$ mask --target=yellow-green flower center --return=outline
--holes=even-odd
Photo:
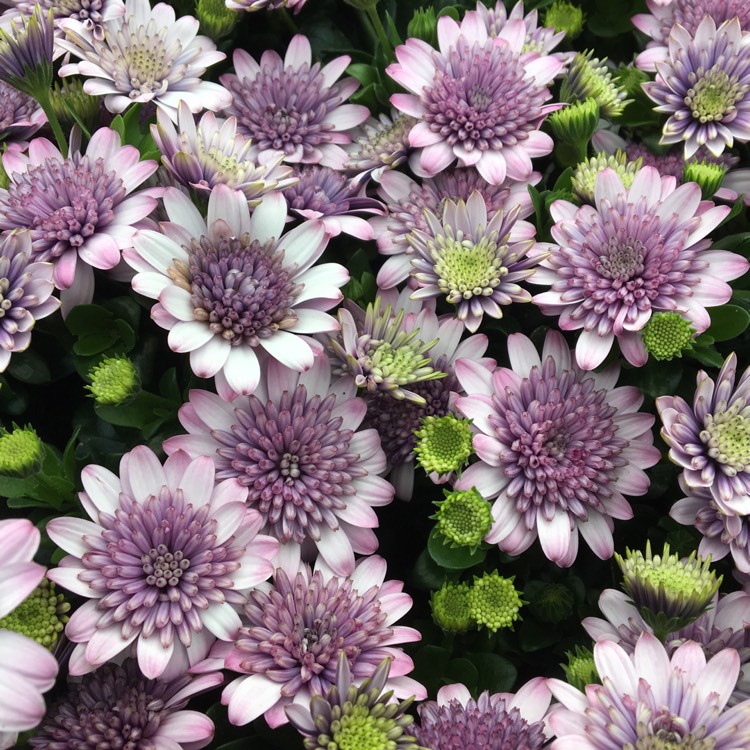
[[[568,664],[563,666],[568,683],[579,690],[583,691],[586,685],[599,683],[600,681],[592,653],[587,649],[576,647],[575,653],[568,652]]]
[[[479,545],[491,528],[493,521],[490,504],[481,496],[477,490],[472,488],[471,490],[446,493],[445,500],[437,502],[438,510],[434,517],[437,521],[437,531],[455,545],[475,547]]]
[[[112,357],[104,360],[90,371],[91,383],[88,387],[98,404],[120,404],[134,394],[140,387],[140,377],[134,364],[127,357]]]
[[[605,169],[613,169],[620,178],[625,188],[629,189],[642,165],[642,157],[634,161],[629,161],[626,154],[618,150],[615,155],[608,155],[602,152],[578,164],[574,171],[572,185],[574,192],[584,200],[590,203],[594,202],[596,180],[600,172]]]
[[[496,571],[476,579],[469,593],[469,609],[470,613],[480,627],[485,627],[494,632],[502,628],[512,627],[519,616],[519,610],[523,603],[514,585],[512,578],[503,578]]]
[[[466,583],[455,584],[446,582],[436,591],[432,593],[431,604],[434,622],[445,632],[465,632],[474,627],[476,623],[469,610],[469,598],[470,586]]]
[[[643,342],[646,349],[656,360],[668,360],[681,355],[681,352],[692,345],[693,330],[689,322],[677,313],[671,312],[654,313],[646,324],[642,332]]]
[[[469,420],[459,419],[450,414],[443,417],[427,416],[422,421],[422,427],[414,432],[418,441],[414,449],[417,457],[417,461],[427,473],[436,472],[440,474],[445,474],[459,470],[472,453],[472,432]]]
[[[689,80],[692,87],[688,90],[684,99],[685,104],[689,107],[694,118],[703,123],[722,120],[725,116],[735,111],[734,103],[746,93],[748,87],[739,85],[737,75],[730,76],[717,64],[700,78],[694,73],[690,73]]]
[[[745,408],[744,399],[740,401],[725,412],[713,415],[707,415],[704,419],[704,429],[700,434],[701,440],[707,445],[709,456],[719,463],[724,465],[734,473],[744,471],[750,463],[750,414],[746,414],[750,409]]]
[[[48,648],[54,648],[58,638],[69,618],[66,613],[70,610],[70,605],[64,599],[63,594],[57,594],[54,583],[44,578],[37,588],[17,608],[0,620],[0,629],[9,630],[22,634]]]
[[[40,466],[44,456],[44,445],[31,427],[21,428],[17,427],[10,432],[6,432],[0,436],[0,474],[7,475],[26,475],[31,473]]]
[[[394,347],[390,342],[382,342],[375,349],[371,356],[372,364],[371,373],[380,378],[403,385],[427,378],[444,377],[442,373],[435,375],[432,367],[430,367],[431,358],[424,356],[421,352],[423,346],[421,341],[416,340],[405,345]]]
[[[332,742],[327,745],[330,750],[396,750],[397,742],[389,737],[389,731],[397,727],[393,720],[382,717],[377,718],[371,715],[367,707],[361,706],[354,706],[350,714],[342,716],[340,720],[332,722],[331,727]]]
[[[545,15],[544,26],[554,28],[556,32],[564,31],[568,40],[573,39],[581,33],[583,26],[584,15],[581,8],[563,0],[559,0],[551,5],[547,10]]]

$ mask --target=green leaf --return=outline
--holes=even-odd
[[[428,539],[428,551],[432,559],[442,567],[451,570],[463,570],[474,566],[482,562],[486,555],[486,550],[481,548],[472,552],[468,547],[452,547],[444,542],[445,537],[433,529]]]
[[[49,367],[46,362],[36,351],[31,350],[27,350],[23,352],[14,354],[6,371],[10,375],[21,382],[35,385],[40,384],[48,383],[52,380],[52,375]]]
[[[73,350],[76,355],[87,357],[103,353],[113,345],[118,339],[118,333],[111,331],[82,336],[73,345]]]
[[[28,494],[35,482],[35,477],[19,478],[0,476],[0,497],[11,498],[21,497]]]
[[[468,659],[462,657],[457,659],[453,659],[447,664],[443,678],[444,684],[458,683],[462,683],[471,691],[476,688],[479,678],[479,672],[476,666]]]
[[[70,332],[77,336],[82,336],[108,328],[113,317],[113,313],[106,308],[99,305],[90,304],[88,305],[78,305],[72,308],[65,320],[66,326]]]
[[[355,78],[364,86],[377,83],[380,79],[379,73],[377,69],[371,65],[360,63],[354,63],[349,65],[346,71],[347,73]]]
[[[718,342],[725,341],[738,337],[747,329],[750,324],[750,313],[737,305],[728,304],[712,308],[709,311],[711,317],[712,323],[707,332],[711,336]]]
[[[517,676],[517,670],[511,662],[498,654],[490,653],[475,653],[467,655],[469,660],[477,667],[479,674],[478,690],[490,690],[490,693],[510,691],[514,686]]]
[[[686,354],[703,365],[708,367],[719,368],[723,365],[724,359],[720,353],[712,346],[694,346],[692,350],[689,350]]]
[[[77,438],[81,428],[80,425],[75,427],[72,434],[65,447],[62,458],[62,466],[65,476],[72,479],[76,474],[75,467],[75,450],[77,442]]]
[[[16,509],[29,508],[49,508],[50,504],[44,501],[26,496],[21,496],[19,497],[9,497],[7,500],[7,504],[8,508]]]

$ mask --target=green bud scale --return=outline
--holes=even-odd
[[[239,20],[239,13],[226,7],[224,0],[196,0],[196,16],[200,23],[200,31],[216,42],[222,39],[230,34]]]
[[[599,106],[594,98],[588,98],[583,101],[576,101],[569,106],[552,113],[548,118],[548,122],[555,138],[573,146],[586,146],[597,128],[599,121]]]

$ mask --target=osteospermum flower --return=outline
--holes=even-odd
[[[58,663],[48,649],[24,635],[0,628],[0,748],[4,750],[15,745],[18,733],[36,727],[46,711],[43,696],[53,685],[58,671]],[[0,523],[0,547],[3,551],[0,563],[0,617],[6,617],[31,594],[43,578],[45,569],[32,561],[40,542],[40,532],[28,519],[2,519]]]
[[[413,732],[420,745],[435,750],[461,750],[468,747],[478,750],[494,750],[507,747],[528,750],[540,750],[547,740],[545,732],[545,719],[548,713],[551,696],[543,678],[534,678],[514,693],[501,693],[491,694],[485,690],[475,701],[463,684],[453,684],[441,687],[437,695],[437,701],[425,702],[418,707],[419,725],[414,727]]]
[[[478,548],[493,525],[493,519],[490,504],[473,488],[466,491],[452,491],[444,490],[445,499],[432,502],[439,509],[431,518],[436,520],[435,530],[444,538],[444,542],[449,544],[453,547],[469,547],[474,549]]]
[[[105,664],[92,674],[86,675],[81,682],[70,682],[66,694],[51,706],[29,744],[35,750],[57,750],[74,747],[83,750],[98,748],[164,748],[198,750],[208,745],[213,737],[215,724],[202,712],[184,709],[190,697],[220,684],[223,679],[219,672],[193,678],[184,674],[170,681],[149,679],[143,676],[135,659],[128,659],[121,664]]]
[[[468,594],[468,602],[469,612],[472,618],[480,628],[484,627],[494,633],[501,629],[509,628],[513,629],[515,622],[520,619],[519,610],[525,603],[522,599],[514,584],[514,577],[506,578],[495,572],[485,573],[480,577],[475,576],[474,581]]]
[[[573,363],[570,350],[560,334],[551,330],[546,336],[541,358],[531,341],[520,333],[508,336],[508,353],[512,369],[500,368],[491,373],[468,362],[459,362],[455,373],[469,395],[456,400],[457,409],[474,422],[474,449],[481,460],[464,471],[454,487],[464,491],[475,487],[487,500],[495,499],[492,510],[495,523],[485,540],[516,556],[529,547],[538,536],[545,555],[560,566],[570,566],[577,556],[579,532],[598,557],[605,560],[613,554],[613,519],[629,519],[633,512],[622,494],[643,495],[650,483],[643,469],[655,465],[661,454],[652,444],[653,415],[637,413],[644,397],[636,387],[615,387],[620,367],[614,366],[600,373],[586,373]]]
[[[9,142],[23,141],[32,135],[43,126],[46,121],[46,116],[36,101],[26,94],[25,94],[0,80],[0,141]]]
[[[650,99],[656,103],[655,111],[670,115],[664,126],[660,144],[684,143],[685,158],[691,157],[702,145],[717,156],[736,141],[743,143],[750,140],[750,34],[743,33],[737,17],[718,26],[709,14],[699,25],[694,36],[678,24],[672,29],[668,53],[656,62],[657,76],[655,81],[644,83],[643,89]]]
[[[639,639],[632,659],[617,643],[603,641],[594,645],[594,660],[603,685],[588,685],[584,693],[558,680],[547,680],[554,695],[563,706],[548,715],[548,725],[557,736],[550,746],[551,750],[578,748],[582,750],[647,750],[667,748],[730,750],[747,746],[750,741],[750,715],[747,704],[725,709],[740,670],[740,659],[735,649],[725,649],[707,662],[700,645],[690,641],[679,647],[670,658],[661,643],[651,633],[644,633]]]
[[[44,318],[58,309],[61,301],[51,296],[54,289],[53,274],[54,270],[51,263],[33,261],[34,254],[30,232],[21,230],[12,232],[0,240],[0,373],[6,369],[10,361],[12,353],[26,350],[30,344],[32,331],[37,320]]]
[[[233,10],[244,10],[248,12],[253,12],[261,10],[266,10],[271,11],[281,9],[286,9],[293,10],[296,16],[308,0],[225,0],[227,7]]]
[[[360,214],[371,215],[382,215],[383,207],[380,201],[366,196],[364,187],[360,188],[355,182],[328,167],[314,165],[294,170],[295,183],[284,191],[284,196],[288,203],[290,212],[305,219],[320,219],[330,237],[345,233],[363,240],[371,240],[373,236],[373,228]]]
[[[624,88],[614,81],[612,73],[606,64],[607,58],[601,60],[593,56],[593,51],[582,53],[577,53],[571,62],[569,72],[562,84],[560,94],[561,99],[568,102],[591,99],[595,101],[603,118],[608,119],[620,116],[624,108],[631,100],[626,100],[627,93]]]
[[[270,562],[279,548],[276,540],[257,534],[264,522],[257,512],[246,507],[247,489],[233,478],[215,484],[214,462],[204,457],[192,460],[182,451],[172,454],[163,466],[152,451],[143,445],[122,456],[119,477],[101,466],[90,465],[83,469],[81,502],[91,520],[68,517],[54,519],[46,525],[49,537],[69,554],[47,575],[52,581],[89,600],[72,614],[65,631],[69,640],[77,644],[71,657],[70,675],[86,674],[135,644],[139,667],[147,678],[178,675],[205,656],[215,637],[231,641],[241,624],[233,605],[243,603],[246,590],[268,578],[273,569]]]
[[[517,283],[533,275],[535,267],[546,255],[534,251],[533,227],[527,222],[518,222],[519,206],[507,213],[501,209],[489,216],[484,199],[478,191],[474,191],[466,202],[446,200],[441,218],[425,210],[427,231],[416,229],[407,238],[413,251],[411,262],[413,269],[411,275],[418,288],[412,295],[414,299],[442,296],[456,308],[456,316],[472,333],[477,330],[485,314],[494,318],[502,318],[502,306],[517,302],[531,302],[531,294]]]
[[[493,8],[481,2],[476,3],[476,12],[484,23],[490,37],[495,38],[501,35],[502,30],[511,22],[523,21],[525,34],[523,52],[536,52],[542,54],[549,54],[565,37],[565,32],[558,32],[553,28],[538,25],[538,11],[534,9],[525,15],[523,0],[518,0],[508,14],[503,1],[499,0]],[[570,55],[565,53],[556,53],[562,59],[566,59]]]
[[[306,222],[282,236],[288,207],[280,193],[269,193],[251,215],[245,195],[220,184],[213,189],[209,198],[207,222],[187,196],[175,188],[166,188],[163,201],[170,221],[161,223],[161,232],[140,230],[133,241],[134,249],[125,253],[125,260],[138,271],[132,282],[134,290],[158,301],[151,314],[160,326],[170,331],[168,341],[173,351],[190,352],[191,367],[198,377],[218,376],[222,391],[249,395],[259,386],[260,374],[259,352],[263,351],[286,366],[299,372],[310,368],[320,347],[312,340],[300,335],[337,330],[336,320],[324,312],[341,301],[340,287],[349,280],[347,271],[336,263],[313,266],[327,246],[328,236],[320,221]]]
[[[40,5],[36,4],[30,16],[21,16],[17,21],[11,20],[8,28],[0,28],[0,80],[38,100],[42,99],[49,103],[49,90],[52,83],[53,73],[54,29],[51,15],[43,11]]]
[[[157,207],[153,189],[134,192],[159,167],[154,160],[141,161],[138,149],[130,145],[122,146],[119,133],[109,128],[99,128],[90,139],[84,155],[78,148],[72,148],[68,159],[46,138],[34,138],[27,155],[13,148],[2,155],[3,166],[11,181],[7,190],[0,190],[0,230],[28,228],[32,242],[32,261],[51,261],[54,265],[54,281],[57,288],[64,291],[64,309],[90,302],[93,297],[94,278],[93,269],[112,269],[121,261],[121,250],[131,247],[136,223],[146,218]]]
[[[181,100],[177,113],[177,129],[168,115],[162,110],[157,110],[157,123],[151,126],[151,133],[162,155],[162,162],[174,179],[180,184],[193,189],[206,198],[217,184],[224,184],[243,193],[251,206],[256,206],[268,192],[294,184],[291,168],[281,164],[284,156],[280,153],[267,152],[261,157],[250,140],[237,133],[237,122],[234,116],[220,122],[212,112],[206,112],[197,124],[188,104]]]
[[[172,437],[163,444],[167,454],[183,448],[192,456],[207,455],[215,461],[218,480],[234,479],[247,489],[247,505],[261,513],[263,529],[281,542],[285,565],[297,568],[302,552],[308,559],[318,553],[338,575],[350,575],[354,569],[354,552],[371,555],[379,545],[372,529],[379,524],[373,508],[391,502],[394,488],[380,476],[386,465],[378,434],[374,429],[359,430],[366,411],[364,400],[353,397],[353,387],[348,392],[330,387],[331,372],[327,356],[320,355],[309,372],[298,374],[272,361],[253,396],[237,398],[229,404],[211,392],[191,390],[189,402],[181,407],[178,417],[190,435]]]
[[[62,36],[62,30],[58,23],[66,19],[73,19],[80,22],[86,30],[91,32],[95,38],[101,40],[104,35],[104,22],[122,16],[125,12],[125,6],[122,0],[62,0],[33,0],[11,0],[10,7],[0,18],[0,24],[4,25],[4,21],[21,17],[31,17],[37,4],[43,12],[52,14],[56,35]]]
[[[59,22],[67,38],[57,40],[56,45],[82,61],[63,65],[58,73],[62,77],[77,74],[87,78],[83,88],[87,94],[104,96],[105,107],[112,113],[121,113],[132,104],[151,102],[164,111],[176,122],[178,102],[185,101],[193,113],[206,109],[216,111],[228,105],[232,96],[221,85],[200,80],[206,68],[226,58],[208,37],[198,35],[199,21],[191,16],[176,17],[174,9],[165,3],[157,3],[152,9],[148,0],[125,0],[125,14],[102,22],[103,38],[81,21],[70,18]]]
[[[476,622],[471,614],[469,606],[469,595],[472,587],[467,583],[453,583],[446,581],[439,588],[431,594],[430,604],[434,622],[445,632],[453,633],[460,632],[466,632],[476,627]]]
[[[272,584],[259,586],[249,593],[244,609],[247,626],[242,628],[231,651],[225,658],[226,668],[244,674],[226,687],[221,701],[228,705],[229,720],[235,724],[245,724],[264,714],[269,726],[274,727],[286,722],[285,707],[293,703],[307,705],[313,695],[324,695],[336,684],[339,653],[347,655],[352,676],[358,681],[372,676],[384,658],[392,659],[389,678],[384,686],[398,698],[427,697],[422,685],[405,676],[413,669],[413,661],[397,645],[421,639],[418,630],[393,624],[411,608],[412,599],[402,591],[403,583],[385,580],[386,561],[377,555],[359,560],[352,577],[338,579],[319,558],[314,572],[304,565],[295,575],[278,568]]]
[[[694,488],[707,488],[720,509],[727,514],[750,515],[750,406],[747,402],[750,395],[750,368],[747,369],[735,385],[737,358],[733,352],[725,361],[715,382],[703,371],[699,372],[692,408],[681,396],[660,396],[655,402],[663,424],[661,435],[670,448],[669,458],[681,468],[687,490]]]
[[[410,161],[413,171],[422,176],[436,175],[457,160],[460,166],[475,167],[488,182],[498,185],[508,178],[525,181],[532,173],[531,157],[549,155],[553,146],[552,138],[538,130],[547,114],[563,105],[545,103],[551,96],[548,85],[563,66],[561,60],[535,52],[524,52],[525,26],[521,19],[508,23],[492,39],[478,13],[469,11],[460,26],[446,15],[438,20],[438,52],[419,39],[409,39],[395,50],[398,62],[386,68],[388,74],[411,93],[393,95],[390,102],[398,109],[420,120],[409,133],[410,146],[420,149]]]
[[[226,113],[236,116],[240,133],[252,139],[261,152],[271,149],[284,152],[286,161],[291,163],[320,164],[338,169],[346,162],[347,156],[341,145],[351,143],[351,137],[346,133],[367,119],[369,111],[365,106],[344,103],[359,86],[359,82],[351,77],[338,80],[351,61],[348,56],[338,57],[323,67],[318,63],[313,64],[309,40],[304,35],[296,35],[291,41],[283,60],[275,51],[268,50],[263,53],[259,64],[244,50],[236,49],[233,58],[236,74],[224,74],[220,80],[233,96],[231,104],[226,106]]]
[[[679,310],[700,334],[711,325],[707,308],[726,303],[733,293],[726,281],[740,277],[750,266],[742,256],[720,250],[709,250],[712,241],[706,237],[730,211],[728,206],[713,206],[710,201],[701,201],[701,189],[693,182],[676,187],[673,178],[661,177],[653,167],[642,167],[628,190],[614,171],[607,168],[597,175],[594,206],[578,207],[565,201],[554,201],[550,210],[556,223],[550,231],[559,246],[543,261],[529,281],[552,286],[550,290],[533,297],[546,315],[558,315],[561,330],[582,330],[576,346],[576,360],[583,369],[593,369],[605,360],[616,338],[624,358],[637,367],[645,365],[648,356],[640,333],[654,312]]]

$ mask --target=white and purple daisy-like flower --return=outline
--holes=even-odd
[[[717,156],[736,141],[742,143],[750,141],[750,32],[743,32],[737,16],[718,25],[708,14],[701,22],[693,35],[678,24],[671,30],[669,46],[655,63],[657,73],[656,80],[641,85],[647,96],[658,105],[653,110],[670,115],[664,126],[660,144],[684,143],[685,157],[689,159],[702,145]]]
[[[40,6],[43,12],[52,14],[55,25],[56,36],[64,36],[61,26],[60,22],[66,19],[72,19],[80,22],[86,30],[91,32],[97,40],[101,40],[104,35],[104,22],[120,17],[125,14],[125,5],[123,0],[65,0],[61,2],[54,0],[10,0],[11,7],[0,16],[0,26],[6,27],[6,23],[23,16],[29,18],[33,13],[36,5]]]
[[[707,237],[731,209],[702,200],[699,186],[692,182],[676,187],[674,177],[661,177],[655,168],[645,167],[639,171],[628,190],[614,170],[604,169],[596,176],[594,205],[577,206],[559,199],[549,209],[556,223],[550,231],[558,246],[539,266],[529,282],[550,285],[550,290],[534,296],[533,300],[546,315],[559,316],[558,326],[565,331],[581,330],[576,346],[576,360],[582,369],[594,369],[604,361],[616,339],[627,361],[640,368],[649,359],[640,333],[654,312],[681,312],[699,334],[709,328],[711,320],[706,308],[725,304],[733,293],[727,282],[743,275],[750,265],[741,255],[709,248],[712,242]]]
[[[438,51],[419,39],[409,39],[395,50],[398,62],[387,67],[388,74],[411,93],[392,95],[391,102],[397,109],[420,120],[409,133],[410,145],[420,150],[410,159],[412,170],[420,176],[434,176],[458,160],[458,166],[473,167],[491,184],[498,185],[508,177],[522,182],[532,174],[531,157],[548,155],[553,149],[552,138],[538,130],[547,115],[563,105],[546,103],[551,97],[548,85],[562,68],[562,62],[552,56],[523,51],[527,28],[521,19],[508,22],[495,38],[491,38],[480,15],[470,10],[460,25],[446,15],[438,20]]]
[[[257,205],[266,193],[295,184],[291,168],[282,164],[283,153],[267,151],[261,156],[250,140],[237,133],[237,122],[234,116],[222,121],[211,112],[205,112],[197,124],[186,102],[180,101],[177,114],[177,127],[163,110],[157,110],[157,123],[151,125],[151,133],[157,146],[162,153],[162,163],[179,184],[193,189],[206,198],[217,184],[224,184],[243,193],[251,206]]]
[[[535,267],[547,255],[541,251],[533,252],[535,228],[527,222],[518,220],[520,209],[519,205],[507,212],[500,209],[493,214],[488,213],[485,201],[479,191],[473,191],[467,201],[446,200],[440,217],[425,209],[426,231],[415,229],[407,238],[413,253],[410,260],[412,266],[411,277],[417,288],[411,296],[416,299],[444,296],[446,302],[455,306],[455,315],[472,333],[477,330],[485,314],[493,318],[502,318],[502,307],[515,302],[531,302],[531,294],[518,283],[534,275]]]
[[[141,672],[150,680],[163,675],[166,680],[185,673],[189,666],[205,658],[215,638],[231,642],[241,625],[235,606],[243,604],[247,591],[273,574],[271,561],[278,551],[278,541],[258,533],[264,523],[259,513],[246,507],[247,489],[234,478],[216,482],[214,461],[204,456],[193,460],[181,450],[172,454],[163,465],[147,446],[138,446],[121,458],[119,477],[102,466],[88,465],[81,473],[84,490],[79,496],[89,520],[70,517],[56,518],[47,524],[47,533],[67,554],[58,567],[48,572],[48,579],[89,600],[72,614],[64,633],[75,645],[68,672],[73,675],[86,674],[134,647]]]
[[[519,333],[508,336],[508,354],[512,368],[498,367],[493,373],[471,361],[461,359],[455,367],[458,381],[469,395],[457,399],[456,406],[465,417],[472,419],[475,432],[473,446],[480,460],[464,470],[454,487],[460,490],[475,488],[492,503],[493,525],[485,540],[514,556],[526,550],[538,537],[546,557],[562,567],[570,566],[577,556],[579,533],[600,559],[608,559],[613,553],[613,519],[631,519],[632,510],[624,495],[644,495],[650,484],[644,470],[658,462],[661,454],[652,444],[653,415],[638,412],[644,396],[633,386],[615,387],[620,367],[614,366],[600,373],[588,373],[576,366],[564,338],[556,331],[547,332],[541,358],[531,340]]]
[[[740,669],[739,656],[733,648],[725,649],[707,661],[700,644],[686,641],[670,657],[661,643],[651,633],[644,633],[638,641],[632,658],[615,642],[603,641],[594,645],[594,659],[602,685],[587,685],[585,693],[557,679],[547,680],[550,688],[562,707],[550,713],[547,723],[557,737],[550,746],[550,750],[660,750],[668,748],[691,750],[737,750],[750,744],[750,703],[746,702],[727,709],[727,703],[736,684]]]
[[[486,690],[475,700],[463,684],[452,684],[441,687],[437,694],[437,700],[425,702],[418,707],[420,723],[411,730],[420,746],[434,750],[463,750],[468,747],[477,750],[521,749],[526,750],[541,750],[548,738],[545,729],[545,718],[548,712],[552,696],[543,678],[535,678],[524,685],[515,693],[501,693],[491,694]]]
[[[103,35],[83,21],[70,18],[59,22],[65,33],[65,38],[56,40],[56,45],[81,61],[62,65],[59,76],[80,75],[87,79],[83,85],[84,92],[93,96],[103,96],[106,108],[113,113],[122,113],[133,103],[152,103],[164,111],[176,122],[178,104],[184,100],[194,113],[206,109],[217,111],[227,106],[231,100],[231,94],[220,85],[199,80],[208,67],[225,59],[226,55],[216,50],[216,45],[207,37],[198,35],[199,21],[188,14],[177,19],[174,8],[165,3],[159,2],[152,8],[148,0],[125,0],[125,14],[102,21]]]
[[[681,468],[685,486],[689,492],[694,488],[707,488],[721,512],[745,516],[750,514],[750,402],[750,367],[736,382],[737,356],[733,352],[725,361],[715,382],[704,370],[697,374],[697,384],[692,406],[679,396],[662,396],[656,399],[656,406],[663,424],[661,435],[670,448],[669,458]]]
[[[324,695],[336,683],[339,655],[342,651],[348,659],[353,681],[371,677],[384,658],[391,658],[390,673],[384,689],[391,690],[396,698],[416,696],[418,700],[426,697],[425,687],[406,676],[415,665],[399,645],[421,639],[418,630],[394,624],[411,608],[412,600],[399,581],[385,581],[386,561],[375,555],[359,560],[353,574],[346,578],[337,577],[319,558],[314,570],[303,565],[298,572],[277,569],[272,583],[260,585],[250,592],[244,606],[245,624],[224,659],[225,668],[242,674],[225,688],[221,701],[228,705],[229,721],[241,726],[263,715],[270,726],[275,727],[287,722],[285,706],[295,703],[308,706],[313,695]],[[223,655],[227,647],[222,644],[216,652]]]
[[[11,144],[15,142],[24,141],[40,129],[47,121],[46,115],[35,100],[4,82],[0,80],[0,142]]]
[[[291,213],[308,220],[319,219],[330,236],[337,236],[342,233],[348,234],[362,240],[371,240],[373,236],[373,228],[362,215],[383,215],[383,203],[366,195],[364,186],[360,187],[353,181],[331,168],[318,165],[312,165],[295,170],[293,174],[297,181],[283,192]]]
[[[139,149],[128,145],[122,146],[119,134],[110,128],[101,128],[92,135],[84,154],[72,143],[71,154],[65,159],[54,144],[44,138],[33,138],[27,155],[13,148],[2,155],[3,166],[10,180],[7,190],[0,188],[0,229],[7,231],[24,227],[31,233],[33,261],[48,261],[54,264],[54,281],[57,288],[63,290],[63,309],[90,302],[93,297],[94,283],[93,269],[112,269],[120,263],[122,250],[131,247],[136,225],[154,210],[159,189],[135,190],[159,168],[155,160],[140,161]]]
[[[272,11],[282,9],[292,10],[296,16],[308,0],[225,0],[226,7],[232,10],[254,12],[262,10]]]
[[[21,634],[6,630],[0,630],[0,748],[4,750],[15,746],[18,733],[36,727],[45,713],[44,695],[54,684],[59,664],[48,649]],[[40,531],[27,519],[2,519],[0,523],[0,547],[3,551],[0,566],[0,618],[5,617],[27,598],[38,585],[44,576],[45,568],[32,561],[40,542]]]
[[[367,407],[362,399],[354,397],[355,388],[332,388],[329,359],[322,353],[308,372],[300,374],[271,361],[258,388],[251,397],[238,397],[229,404],[213,393],[191,390],[188,402],[180,408],[179,419],[189,434],[172,437],[163,444],[167,454],[182,449],[192,456],[209,455],[216,464],[217,480],[234,479],[247,489],[247,505],[259,512],[263,520],[262,531],[280,540],[284,568],[296,570],[302,556],[309,561],[320,555],[337,575],[352,575],[355,565],[354,553],[371,555],[379,545],[373,529],[379,525],[373,508],[388,504],[393,499],[394,488],[381,476],[387,465],[376,429],[360,429]]]
[[[338,330],[338,322],[325,312],[342,300],[341,288],[348,280],[347,270],[335,263],[313,266],[323,253],[329,238],[321,221],[308,221],[282,235],[287,215],[287,203],[279,192],[269,193],[251,215],[245,195],[220,184],[211,191],[206,221],[188,197],[174,187],[165,190],[164,203],[170,222],[161,222],[161,232],[139,230],[133,241],[134,249],[124,254],[126,261],[138,272],[132,281],[134,290],[159,302],[151,309],[154,320],[170,332],[168,342],[173,351],[190,353],[191,368],[201,378],[217,376],[220,392],[249,395],[258,387],[261,375],[259,356],[261,351],[297,372],[309,369],[321,347],[308,334]]]
[[[232,94],[232,103],[226,107],[227,114],[236,116],[240,133],[250,138],[261,151],[270,149],[284,152],[286,161],[292,163],[319,164],[337,169],[342,168],[348,157],[341,145],[351,143],[351,136],[346,132],[364,122],[370,114],[366,106],[344,103],[359,86],[359,82],[351,77],[338,80],[352,60],[347,56],[338,57],[323,67],[318,63],[313,64],[310,42],[304,35],[296,35],[291,41],[283,59],[273,50],[264,51],[259,64],[244,50],[236,49],[233,58],[235,74],[224,74],[220,80]]]

